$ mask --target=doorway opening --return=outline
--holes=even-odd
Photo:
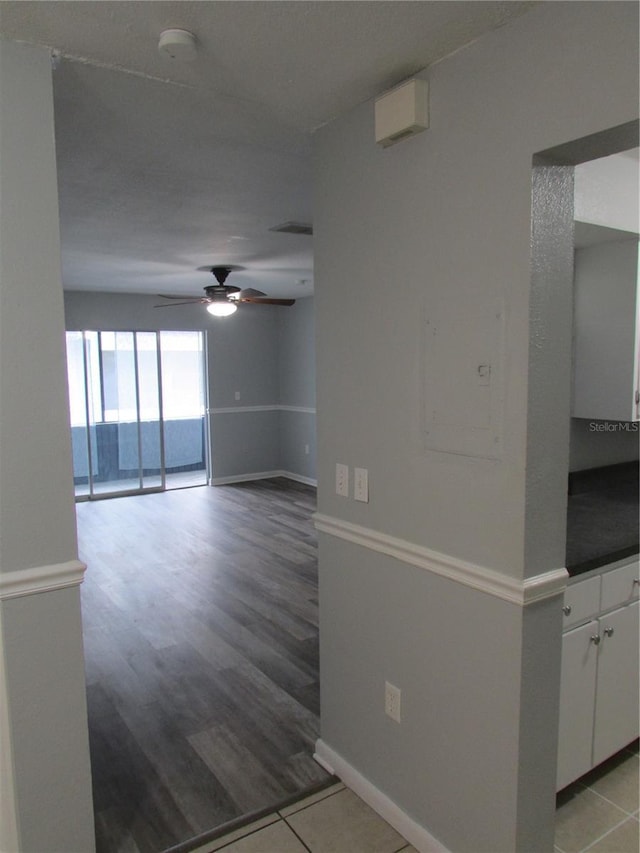
[[[200,331],[84,331],[66,332],[69,397],[70,401],[74,486],[77,501],[158,491],[206,484],[208,467],[204,343],[204,333]]]
[[[616,200],[608,181],[590,179],[602,167],[607,174],[633,171],[632,150],[638,147],[638,122],[633,122],[543,152],[534,159],[534,224],[532,292],[536,300],[535,332],[544,331],[546,345],[535,352],[529,375],[547,407],[545,414],[552,427],[536,432],[538,452],[548,457],[544,481],[556,520],[544,519],[554,557],[564,554],[569,580],[562,605],[561,674],[559,690],[556,845],[562,849],[571,833],[584,833],[598,804],[598,789],[620,790],[620,778],[637,768],[638,700],[637,480],[638,476],[637,429],[638,338],[637,333],[637,195],[637,180],[625,180],[635,224],[626,224],[622,197]],[[576,808],[576,793],[587,789],[593,794]],[[585,834],[585,849],[598,840]]]

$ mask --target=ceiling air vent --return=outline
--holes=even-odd
[[[313,229],[311,224],[292,221],[288,221],[276,226],[268,229],[273,232],[307,235],[313,235]]]

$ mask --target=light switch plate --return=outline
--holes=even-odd
[[[397,723],[401,723],[401,691],[398,687],[385,681],[385,713]]]
[[[362,502],[368,502],[369,498],[368,485],[368,469],[360,468],[354,468],[354,500]]]
[[[336,494],[345,497],[349,497],[349,468],[346,464],[336,463]]]

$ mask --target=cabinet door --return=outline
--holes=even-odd
[[[560,701],[557,789],[561,789],[588,771],[592,765],[593,724],[596,687],[597,654],[598,649],[592,638],[598,634],[598,621],[593,621],[564,634],[562,642],[562,663]]]
[[[634,603],[600,618],[600,634],[602,638],[599,650],[594,736],[594,765],[599,763],[638,737],[639,707],[638,695],[639,687],[638,615],[640,604]]]

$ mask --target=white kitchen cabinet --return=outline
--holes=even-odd
[[[593,764],[597,765],[636,738],[638,734],[639,706],[639,664],[638,660],[639,622],[638,616],[640,604],[636,602],[601,617],[599,621],[599,633],[601,640],[598,651],[593,752]]]
[[[565,623],[562,648],[557,784],[558,791],[581,776],[638,737],[639,712],[639,642],[638,561],[634,560],[600,575],[594,575],[567,588],[563,608]]]
[[[590,618],[598,616],[600,612],[601,590],[601,578],[599,574],[578,583],[568,586],[565,592],[563,611],[563,631],[584,623]]]
[[[603,574],[602,578],[600,612],[606,612],[639,597],[640,561],[636,559],[620,567]]]
[[[630,422],[639,420],[639,395],[638,274],[638,247],[637,238],[598,244],[577,249],[575,253],[574,297],[574,334],[573,417],[594,420]]]
[[[595,699],[596,695],[597,648],[591,637],[598,636],[598,621],[593,621],[564,633],[562,645],[562,667],[560,703],[557,790],[561,789],[590,770],[592,766],[592,755]]]

